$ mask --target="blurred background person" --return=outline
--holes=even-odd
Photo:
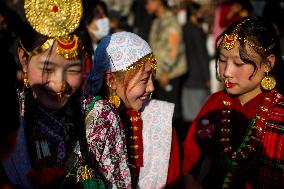
[[[200,21],[202,18],[201,10],[201,6],[197,3],[191,2],[187,7],[187,22],[183,28],[183,37],[185,44],[186,53],[188,70],[186,74],[183,79],[182,86],[182,116],[184,123],[182,127],[186,131],[181,133],[186,133],[188,127],[195,117],[203,105],[209,94],[210,84],[210,80],[209,63],[210,59],[207,48],[206,43],[207,38],[206,34],[201,27]]]
[[[149,41],[149,33],[151,28],[152,22],[154,18],[154,15],[148,13],[145,6],[147,0],[134,0],[132,5],[131,7],[131,11],[133,22],[132,27],[133,25],[133,32],[137,34],[143,38],[144,40]],[[144,19],[141,19],[142,18]]]
[[[122,31],[125,31],[132,32],[132,27],[128,24],[127,19],[127,17],[123,16],[122,15],[119,11],[112,10],[109,12],[110,26],[110,34]]]
[[[177,19],[173,13],[168,7],[166,0],[147,0],[146,7],[148,13],[156,16],[152,24],[149,36],[149,42],[156,56],[158,64],[158,68],[155,83],[155,91],[153,97],[158,99],[163,100],[174,103],[175,107],[173,119],[174,125],[179,125],[181,120],[181,108],[180,104],[181,92],[181,76],[187,72],[186,60],[182,35],[182,29]]]
[[[80,28],[82,33],[81,39],[83,36],[83,39],[82,39],[85,44],[88,53],[93,57],[94,52],[98,44],[101,39],[102,38],[110,33],[110,21],[108,17],[108,8],[105,2],[104,2],[100,0],[88,0],[83,3],[84,7],[83,15],[82,20],[80,24]]]

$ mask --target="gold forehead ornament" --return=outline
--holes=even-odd
[[[233,33],[229,35],[227,34],[225,34],[222,44],[222,47],[227,50],[229,50],[233,49],[236,45],[238,37],[238,35],[234,33]]]
[[[229,50],[233,49],[236,45],[238,40],[242,40],[242,38],[237,35],[239,34],[232,32],[234,33],[229,34],[225,34],[221,45],[223,49]],[[275,45],[274,43],[266,48],[259,46],[254,43],[246,38],[244,38],[243,41],[252,48],[258,51],[260,51],[264,52],[269,50],[273,48]]]
[[[156,58],[155,57],[153,53],[150,53],[148,54],[133,64],[127,67],[120,71],[118,72],[130,71],[128,70],[138,69],[143,66],[146,62],[150,62],[151,64],[151,66],[152,70],[156,71],[158,69],[157,64]]]
[[[40,47],[30,52],[27,52],[31,55],[35,55],[48,49],[57,41],[57,47],[56,52],[60,55],[67,59],[71,59],[77,56],[78,44],[78,39],[76,35],[69,35],[79,26],[83,11],[82,4],[81,0],[25,0],[24,6],[26,17],[31,26],[39,33],[50,38]]]
[[[249,38],[243,38],[239,37],[238,32],[239,31],[241,26],[250,20],[249,18],[247,19],[246,19],[237,25],[232,33],[228,34],[225,34],[223,39],[222,42],[221,47],[227,50],[229,50],[233,49],[236,45],[238,40],[241,41],[241,40],[252,48],[260,52],[265,52],[271,49],[275,46],[275,43],[274,43],[266,48],[263,47],[255,44],[253,41],[249,40]],[[273,39],[272,40],[273,42]]]

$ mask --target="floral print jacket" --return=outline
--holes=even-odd
[[[123,128],[123,126],[118,113],[116,109],[106,100],[97,100],[91,110],[87,113],[85,121],[86,127],[86,133],[87,141],[91,159],[97,162],[98,169],[99,169],[102,175],[113,188],[131,188],[131,179],[130,170],[128,166],[128,161],[126,143],[125,134]]]

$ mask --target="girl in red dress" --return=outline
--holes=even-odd
[[[224,90],[213,94],[207,101],[192,124],[183,146],[184,150],[183,165],[183,173],[185,180],[196,171],[203,157],[208,157],[211,163],[206,175],[202,181],[203,188],[284,188],[284,162],[283,133],[284,111],[283,82],[283,68],[284,64],[280,52],[280,46],[277,34],[272,24],[268,23],[261,18],[257,17],[247,17],[230,26],[218,39],[217,48],[217,60],[216,62],[217,74],[220,80],[224,85]]]

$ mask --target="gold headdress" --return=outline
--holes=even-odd
[[[56,40],[57,44],[56,52],[60,55],[67,59],[75,58],[79,54],[77,53],[78,43],[78,38],[74,35],[68,35],[71,33],[78,27],[82,16],[83,9],[81,0],[25,0],[24,6],[26,17],[31,26],[38,32],[43,35],[50,37],[41,47],[31,52],[28,52],[28,54],[33,55],[37,54],[48,49]]]
[[[241,26],[242,25],[246,22],[250,20],[251,19],[245,19],[245,20],[237,25],[234,30],[231,34],[225,34],[222,41],[221,47],[227,50],[229,50],[233,49],[236,45],[238,40],[243,40],[244,42],[245,43],[254,49],[258,51],[262,51],[264,52],[273,48],[275,45],[274,43],[266,48],[263,47],[256,44],[252,41],[247,38],[241,38],[238,34],[238,32]]]

